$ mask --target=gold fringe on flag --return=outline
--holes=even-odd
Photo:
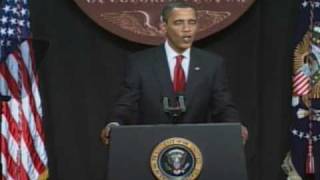
[[[282,167],[282,168],[287,175],[287,180],[303,180],[299,175],[296,170],[292,162],[291,155],[290,151],[286,156],[281,167]]]
[[[39,177],[38,180],[47,180],[49,177],[49,172],[47,168]]]

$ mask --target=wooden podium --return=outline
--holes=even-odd
[[[240,124],[236,123],[222,123],[218,124],[200,124],[166,125],[144,125],[122,126],[112,128],[108,164],[108,180],[151,180],[156,179],[167,180],[188,180],[193,178],[195,174],[197,180],[247,180],[247,176],[242,142],[240,134],[241,132]],[[191,147],[185,151],[184,145]],[[181,141],[181,138],[187,140],[188,142]],[[177,147],[173,142],[178,142]],[[199,155],[197,149],[199,150],[201,157]],[[191,143],[196,147],[190,146]]]

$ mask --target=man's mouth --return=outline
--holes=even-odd
[[[182,38],[184,43],[188,43],[192,40],[192,36],[183,36]]]

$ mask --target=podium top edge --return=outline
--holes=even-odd
[[[237,122],[233,122],[231,123],[205,123],[187,124],[159,124],[141,125],[123,125],[112,127],[113,128],[146,128],[155,127],[160,128],[177,127],[206,127],[210,126],[219,127],[237,127],[241,125],[241,124]]]

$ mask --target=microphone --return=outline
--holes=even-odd
[[[3,96],[0,92],[0,102],[4,101],[5,102],[9,101],[11,98],[10,96],[4,95]]]
[[[174,100],[173,100],[168,97],[163,97],[163,108],[164,112],[166,112],[173,120],[173,122],[177,122],[177,120],[181,117],[183,113],[185,113],[187,109],[185,103],[185,98],[182,94],[178,94],[178,96],[177,94]]]

